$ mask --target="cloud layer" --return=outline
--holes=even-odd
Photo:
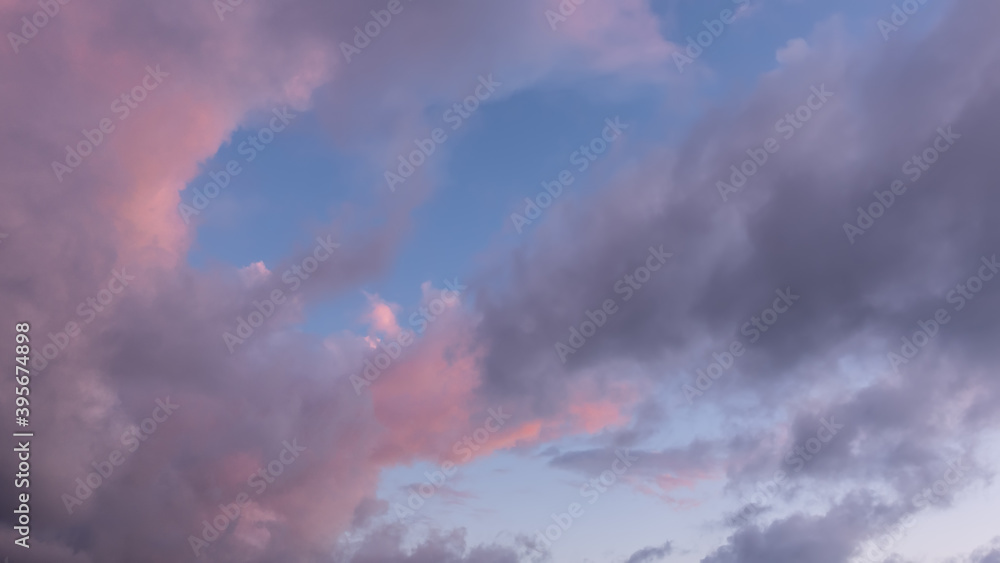
[[[320,339],[296,328],[313,305],[385,276],[412,228],[410,216],[440,180],[434,167],[418,173],[400,197],[379,199],[370,209],[330,208],[327,223],[307,233],[283,262],[241,271],[217,265],[199,271],[185,262],[196,232],[176,211],[185,187],[241,124],[258,124],[274,107],[312,112],[340,149],[380,168],[426,130],[425,108],[461,98],[482,73],[504,77],[506,95],[601,78],[621,89],[688,87],[666,69],[676,48],[645,1],[584,5],[553,30],[533,2],[409,4],[349,63],[342,52],[379,7],[363,1],[244,3],[217,15],[213,3],[185,1],[155,6],[108,0],[67,6],[27,42],[0,59],[3,187],[0,303],[3,319],[30,319],[36,344],[32,387],[39,447],[33,456],[34,549],[22,561],[113,562],[235,561],[511,563],[530,559],[530,541],[472,546],[462,530],[436,531],[414,543],[403,525],[369,524],[387,509],[375,496],[383,470],[419,461],[467,463],[503,450],[531,457],[534,447],[569,437],[591,437],[586,446],[546,456],[551,467],[589,476],[601,473],[617,448],[632,447],[643,460],[625,482],[678,511],[700,503],[685,492],[716,479],[737,499],[782,469],[791,475],[774,498],[794,506],[803,487],[820,492],[823,513],[770,512],[771,498],[748,519],[718,517],[728,536],[703,562],[846,561],[865,550],[867,541],[924,509],[916,497],[946,507],[958,492],[993,476],[975,461],[987,434],[997,428],[1000,387],[996,375],[1000,274],[995,156],[1000,148],[1000,41],[995,32],[1000,6],[985,0],[955,4],[925,35],[857,40],[836,17],[779,51],[779,67],[761,77],[749,97],[705,114],[679,146],[625,139],[637,156],[597,190],[554,205],[520,245],[485,248],[466,288],[453,300],[436,283],[423,286],[421,302],[435,317],[390,355],[404,332],[400,306],[369,292],[368,334],[341,332]],[[293,289],[282,273],[304,266],[326,239],[342,243]],[[675,553],[678,537],[634,553],[627,563],[653,562]],[[0,29],[18,29],[34,7],[0,6]],[[83,484],[114,451],[125,457],[97,487]],[[727,430],[706,436],[687,421],[707,411]],[[662,429],[691,428],[674,447],[646,441]],[[241,511],[215,538],[203,530],[236,503]],[[166,398],[179,406],[153,430],[142,426]],[[511,420],[477,440],[492,409],[506,409]],[[0,484],[9,546],[14,487]],[[934,490],[955,462],[965,468],[961,482]],[[819,442],[824,419],[843,424],[836,437]],[[927,346],[904,343],[934,319]],[[995,546],[983,546],[969,561],[997,562]],[[284,299],[267,313],[258,305],[278,290]],[[796,451],[811,441],[823,446],[813,459]],[[342,534],[366,529],[364,539],[345,546]],[[227,347],[226,332],[240,334],[241,345]],[[573,348],[563,363],[556,343]]]

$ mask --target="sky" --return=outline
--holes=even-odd
[[[0,456],[0,554],[19,563],[439,563],[1000,563],[1000,380],[996,377],[1000,275],[996,158],[1000,145],[1000,4],[986,0],[701,0],[348,0],[0,1],[0,133],[0,334],[9,345],[0,397],[11,434]]]

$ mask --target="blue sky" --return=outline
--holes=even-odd
[[[677,144],[706,111],[718,111],[753,89],[756,77],[777,68],[776,53],[791,40],[808,36],[816,26],[838,16],[852,32],[873,35],[872,18],[883,15],[889,3],[844,2],[834,6],[797,2],[745,4],[748,11],[709,46],[688,71],[708,74],[694,84],[696,89],[646,86],[629,93],[601,93],[571,85],[544,84],[501,95],[487,101],[456,133],[438,117],[452,104],[445,102],[425,108],[429,126],[444,126],[450,137],[428,164],[434,177],[435,191],[412,213],[413,224],[387,276],[365,289],[401,303],[418,301],[420,282],[464,275],[479,253],[495,245],[522,245],[531,228],[519,236],[508,215],[524,209],[523,198],[536,196],[543,182],[556,180],[559,172],[569,168],[577,179],[564,195],[581,199],[620,169],[640,157],[646,143]],[[322,223],[332,209],[348,204],[361,206],[392,197],[381,184],[383,170],[338,147],[324,132],[314,109],[299,114],[293,125],[250,162],[236,148],[256,131],[255,125],[236,130],[215,156],[201,165],[206,173],[191,181],[182,196],[193,198],[192,189],[211,181],[206,172],[221,169],[231,158],[244,162],[246,170],[197,221],[197,238],[187,258],[196,268],[218,261],[238,268],[260,260],[270,265],[288,255],[309,234],[307,225]],[[739,9],[744,3],[659,2],[650,7],[667,20],[661,26],[665,39],[681,44],[705,29],[703,20],[717,19],[723,9]],[[606,119],[616,117],[628,124],[627,149],[603,154],[588,171],[579,174],[570,160],[575,151],[601,133]],[[313,311],[305,327],[319,333],[351,327],[352,317],[366,303],[359,293]],[[675,65],[663,65],[664,77],[681,76]]]

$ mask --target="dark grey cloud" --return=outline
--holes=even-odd
[[[652,563],[661,560],[672,552],[672,547],[669,541],[658,547],[655,546],[643,548],[632,555],[627,559],[625,563]]]
[[[619,356],[669,365],[663,377],[699,366],[670,364],[707,339],[720,350],[740,334],[740,327],[771,304],[775,290],[789,288],[803,298],[740,359],[739,380],[763,397],[780,385],[794,385],[784,376],[803,364],[845,351],[871,355],[896,342],[919,319],[943,305],[946,292],[997,250],[997,229],[987,218],[993,192],[991,148],[996,146],[996,115],[988,104],[997,83],[979,79],[996,61],[987,56],[988,29],[972,23],[992,6],[955,7],[948,20],[929,39],[902,52],[869,41],[846,53],[836,28],[817,31],[815,54],[807,67],[789,68],[762,80],[755,97],[725,117],[710,116],[697,127],[678,157],[648,158],[639,171],[622,178],[586,203],[553,210],[528,243],[484,275],[478,304],[485,317],[480,333],[492,352],[485,362],[491,391],[504,392],[542,391],[537,408],[558,400],[559,383],[585,368]],[[927,147],[946,123],[962,134],[960,144],[937,163],[855,246],[848,243],[841,224],[856,217],[856,207],[872,198],[873,189],[886,190],[907,157]],[[774,120],[806,102],[811,86],[825,84],[836,95],[729,203],[722,203],[714,184],[732,164],[746,158],[745,151],[774,133]],[[615,298],[614,281],[641,264],[649,246],[663,244],[676,256],[563,367],[552,348],[606,298]],[[982,329],[990,330],[986,311],[997,304],[996,292],[982,292],[975,311],[967,310],[934,344],[939,348],[958,347],[971,354],[987,353]],[[922,77],[919,95],[912,97],[909,75]],[[512,281],[507,288],[484,282],[501,276]],[[959,83],[976,83],[972,95],[953,86]],[[570,231],[574,245],[564,244]],[[977,36],[977,49],[967,46]]]
[[[730,490],[744,490],[785,467],[785,455],[814,435],[821,419],[832,416],[847,427],[781,491],[788,501],[806,484],[824,489],[885,484],[906,500],[885,509],[897,519],[910,512],[909,498],[940,478],[950,460],[965,459],[980,446],[981,431],[997,426],[999,386],[993,374],[1000,287],[991,282],[961,311],[948,295],[1000,251],[1000,228],[991,218],[998,205],[995,161],[1000,145],[1000,116],[994,108],[1000,92],[998,44],[990,23],[1000,17],[996,4],[971,2],[947,7],[939,24],[924,36],[886,43],[876,34],[855,44],[835,20],[817,28],[808,60],[762,77],[752,98],[734,107],[722,108],[699,123],[677,154],[664,149],[583,202],[561,202],[511,256],[501,255],[478,282],[479,338],[487,348],[485,394],[520,397],[539,414],[557,409],[571,383],[617,360],[644,364],[648,377],[683,405],[682,385],[694,383],[694,372],[738,338],[748,352],[692,408],[715,408],[728,423],[774,419],[774,427],[762,431],[758,424],[734,431],[743,441],[727,438],[708,443],[693,435],[690,450],[663,467],[714,465],[727,471]],[[843,561],[866,535],[870,502],[835,503],[832,509],[823,517],[792,516],[761,531],[741,529],[709,561]],[[813,86],[824,86],[835,94],[728,202],[723,202],[714,184],[774,132],[775,120],[805,103]],[[909,181],[902,164],[934,143],[942,127],[962,135],[852,246],[842,227],[897,179]],[[606,298],[618,299],[621,310],[563,366],[552,348]],[[641,264],[649,246],[662,244],[676,256],[624,305],[613,290],[615,281]],[[886,355],[943,307],[951,318],[919,356],[894,375]],[[740,328],[770,305],[775,291],[788,287],[802,298],[752,345]],[[599,469],[598,457],[587,451],[558,455],[552,463],[589,472]],[[869,382],[848,381],[843,359],[854,361]],[[678,426],[689,411],[676,409],[658,422]],[[976,467],[966,485],[990,472]],[[958,426],[940,425],[941,416],[955,417]],[[622,378],[620,370],[607,370],[607,380]],[[822,526],[840,527],[841,533],[824,533]]]
[[[823,516],[794,515],[774,522],[763,528],[752,526],[741,528],[730,537],[727,544],[702,559],[702,563],[754,563],[761,562],[782,563],[798,561],[813,561],[819,563],[839,563],[847,561],[853,554],[854,544],[863,539],[868,529],[877,519],[877,513],[882,508],[867,495],[857,494],[846,499]]]

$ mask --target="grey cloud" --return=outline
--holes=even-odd
[[[628,558],[625,563],[652,563],[661,560],[672,552],[671,542],[667,542],[660,547],[647,547],[640,550],[635,553]]]

